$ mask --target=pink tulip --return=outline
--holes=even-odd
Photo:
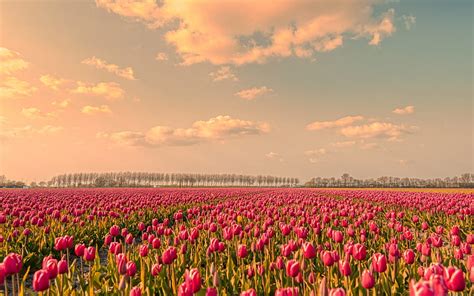
[[[358,243],[354,245],[352,249],[352,254],[355,259],[360,261],[365,259],[366,257],[366,249],[364,245]]]
[[[361,281],[362,286],[366,289],[370,289],[374,287],[375,283],[375,279],[373,275],[369,270],[365,269],[362,274]]]
[[[95,257],[95,255],[96,251],[94,247],[90,246],[90,247],[85,248],[83,257],[85,261],[94,261]]]
[[[372,266],[375,271],[381,273],[385,272],[387,269],[387,261],[386,256],[380,253],[375,253],[372,257]]]
[[[307,259],[311,259],[315,257],[316,255],[316,251],[313,245],[314,244],[312,244],[308,242],[303,244],[303,253],[305,258]]]
[[[247,255],[248,254],[246,245],[239,245],[238,248],[237,253],[238,257],[243,258],[245,258]]]
[[[33,278],[32,282],[33,286],[33,290],[37,292],[41,292],[47,290],[49,287],[49,275],[48,271],[42,269],[35,272]]]
[[[289,260],[286,265],[286,272],[287,276],[292,277],[297,277],[300,271],[300,265],[297,261],[292,259],[293,260]]]

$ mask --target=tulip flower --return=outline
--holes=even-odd
[[[85,245],[83,244],[76,244],[75,248],[74,249],[75,255],[79,257],[82,257],[84,254],[85,249]]]
[[[132,261],[130,261],[126,263],[126,274],[131,277],[132,277],[136,274],[137,270],[136,264]]]
[[[408,249],[403,252],[403,257],[406,263],[409,264],[413,264],[415,259],[415,254],[413,250],[409,249]]]
[[[177,257],[177,252],[175,248],[173,247],[169,247],[162,255],[162,262],[166,265],[172,264],[173,262]]]
[[[206,291],[206,292],[205,296],[218,296],[218,294],[217,289],[212,287],[208,287]]]
[[[247,246],[245,245],[239,245],[238,248],[237,253],[238,257],[243,258],[245,258],[246,257],[248,253],[247,250]]]
[[[57,267],[58,265],[58,273],[60,274],[64,274],[68,272],[68,262],[66,260],[62,259],[58,262]]]
[[[148,254],[148,245],[146,244],[144,244],[140,246],[139,251],[139,255],[142,257],[146,257]]]
[[[362,274],[361,281],[362,286],[366,289],[370,289],[374,287],[375,283],[375,279],[373,275],[369,270],[365,269]]]
[[[90,246],[90,247],[85,248],[83,257],[85,261],[94,261],[95,257],[96,251],[94,247]]]
[[[49,287],[49,275],[48,271],[42,269],[40,270],[39,270],[34,273],[32,282],[33,286],[33,290],[36,292],[41,292],[47,290]]]
[[[185,272],[185,282],[193,293],[197,293],[201,288],[201,278],[198,269],[194,268]]]
[[[289,260],[286,265],[286,272],[287,276],[292,277],[297,277],[300,271],[300,265],[297,261],[292,259],[293,260]]]
[[[297,296],[299,295],[299,291],[298,287],[287,287],[285,288],[280,288],[276,290],[274,295],[277,296]]]
[[[449,267],[444,269],[444,278],[446,281],[447,286],[449,290],[459,292],[464,290],[466,285],[463,272],[461,269],[458,269],[453,267]]]
[[[339,261],[339,269],[340,273],[344,276],[350,276],[352,272],[349,260],[348,259],[344,259]]]
[[[250,289],[249,289],[245,291],[241,292],[240,296],[257,296],[257,295],[256,291],[252,288]]]
[[[10,253],[4,258],[3,263],[6,275],[11,275],[16,274],[20,272],[22,268],[22,259],[21,255],[14,253]]]
[[[322,258],[323,264],[326,266],[332,266],[334,263],[333,255],[328,251],[324,251],[321,256]]]
[[[372,266],[375,271],[381,273],[385,272],[387,269],[387,261],[386,256],[380,253],[375,253],[372,257]]]
[[[308,242],[303,244],[303,253],[305,258],[307,259],[311,259],[315,257],[316,255],[316,251],[313,245],[314,244],[312,244]]]
[[[344,289],[342,288],[337,288],[333,289],[330,289],[329,292],[329,296],[345,296],[346,294]]]
[[[352,249],[352,254],[355,259],[360,261],[365,259],[366,257],[366,249],[364,245],[358,243],[354,245]]]
[[[140,287],[136,286],[138,287],[133,287],[130,291],[130,296],[140,296],[142,295]]]

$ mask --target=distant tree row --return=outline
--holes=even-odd
[[[8,180],[5,175],[0,175],[0,188],[22,188],[26,186],[26,184],[25,183],[20,181]]]
[[[260,175],[256,176],[236,174],[195,174],[173,173],[158,173],[136,172],[109,172],[107,173],[72,173],[59,175],[54,177],[49,181],[40,185],[45,185],[49,187],[145,187],[168,186],[188,187],[199,186],[262,186],[281,187],[296,186],[299,182],[298,178],[267,176]]]
[[[474,187],[474,174],[470,173],[465,173],[460,176],[441,178],[424,179],[418,178],[406,178],[383,176],[378,178],[364,179],[356,179],[346,173],[339,178],[328,178],[316,177],[311,179],[305,183],[305,187],[369,187],[412,188],[422,188],[426,187],[435,188],[470,188]]]

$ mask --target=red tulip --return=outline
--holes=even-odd
[[[173,262],[177,257],[177,253],[176,248],[172,247],[168,247],[168,249],[166,249],[162,255],[162,262],[166,265],[172,264]]]
[[[298,296],[299,294],[299,288],[297,287],[287,287],[285,288],[280,288],[276,290],[274,295],[277,296]]]
[[[151,268],[151,274],[154,276],[158,276],[160,273],[162,269],[162,265],[160,264],[153,264]]]
[[[381,273],[385,272],[387,269],[387,261],[386,256],[380,253],[375,253],[372,257],[372,266],[375,271]]]
[[[257,294],[255,290],[251,288],[251,289],[241,292],[240,296],[257,296]]]
[[[65,260],[63,259],[58,262],[58,273],[60,274],[64,274],[68,272],[68,262]]]
[[[296,260],[292,259],[293,260],[289,260],[286,265],[286,272],[287,276],[292,277],[297,277],[300,271],[300,265]]]
[[[136,274],[137,270],[136,264],[132,261],[130,261],[126,263],[126,272],[128,276],[132,277]]]
[[[243,258],[245,258],[246,257],[248,253],[247,250],[247,246],[245,245],[239,245],[238,248],[237,253],[238,257]]]
[[[205,296],[218,296],[218,294],[217,289],[212,287],[208,287],[206,291],[206,292]]]
[[[345,259],[339,261],[339,269],[340,273],[344,276],[350,276],[352,272],[349,260]]]
[[[81,257],[84,255],[85,247],[85,245],[83,244],[76,244],[74,251],[76,256]]]
[[[358,243],[354,245],[352,249],[352,254],[354,258],[360,261],[365,259],[366,257],[366,249],[364,245]]]
[[[139,251],[139,255],[142,257],[146,257],[148,254],[148,245],[146,244],[144,244],[140,246]]]
[[[140,287],[136,286],[138,287],[133,287],[130,291],[130,296],[140,296],[142,295]]]
[[[84,252],[84,256],[83,256],[85,261],[94,261],[95,257],[95,255],[96,251],[94,247],[90,246],[90,247],[85,248]]]
[[[408,249],[404,251],[403,256],[404,259],[407,264],[413,264],[415,259],[415,254],[413,250],[409,249]]]
[[[329,296],[345,296],[346,294],[344,289],[342,288],[337,288],[333,289],[330,289],[329,292]]]
[[[186,271],[185,276],[185,282],[193,293],[197,293],[201,288],[201,279],[200,274],[197,268],[194,268],[189,271]]]
[[[324,251],[321,256],[322,256],[322,260],[324,265],[327,266],[332,266],[334,264],[334,260],[332,255],[331,252],[327,251]]]
[[[374,287],[375,283],[375,279],[373,275],[369,270],[365,269],[362,274],[361,281],[362,286],[366,289],[370,289]]]
[[[6,275],[10,275],[15,274],[20,272],[22,267],[22,259],[21,255],[14,253],[10,253],[4,258],[3,263]]]
[[[313,245],[314,244],[312,244],[308,242],[303,244],[303,253],[305,258],[307,259],[311,259],[315,257],[316,255],[316,251]]]
[[[464,290],[465,288],[465,281],[463,271],[459,269],[453,267],[449,267],[444,269],[444,278],[446,281],[447,286],[449,290],[459,292]]]
[[[42,269],[35,272],[33,278],[32,282],[33,286],[33,290],[37,292],[41,292],[47,290],[49,287],[49,275],[48,271]]]
[[[3,263],[0,263],[0,285],[3,285],[5,280],[6,274],[5,268]]]

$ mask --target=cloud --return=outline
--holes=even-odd
[[[263,87],[255,87],[247,89],[244,89],[234,94],[237,96],[243,99],[248,100],[252,100],[263,95],[274,92],[272,91],[274,90],[265,86],[261,86]]]
[[[58,101],[54,101],[53,100],[52,105],[57,106],[61,108],[65,108],[69,106],[71,102],[71,100],[69,99],[63,99],[65,100]]]
[[[69,82],[70,81],[65,79],[54,77],[56,76],[48,75],[43,75],[40,77],[40,81],[47,87],[53,90],[58,91],[60,87],[61,86]]]
[[[349,126],[343,127],[340,131],[341,134],[347,137],[352,138],[368,139],[369,138],[386,138],[393,141],[395,140],[399,140],[400,136],[405,134],[409,134],[417,130],[417,127],[411,126],[399,125],[387,122],[372,122],[372,123],[356,126]]]
[[[39,135],[43,136],[57,134],[65,129],[61,126],[47,125],[37,128],[30,125],[21,127],[5,128],[0,129],[0,140],[4,140],[16,138],[26,138],[34,136]]]
[[[123,90],[118,83],[112,82],[101,82],[97,84],[80,82],[79,80],[76,88],[72,90],[72,93],[83,94],[87,95],[102,96],[109,100],[115,100],[123,98],[124,94],[124,90]]]
[[[415,107],[413,106],[408,106],[401,108],[397,108],[392,111],[392,113],[400,115],[411,114],[415,112]]]
[[[81,63],[91,66],[96,67],[94,68],[105,70],[110,73],[112,73],[118,76],[128,80],[136,80],[133,69],[131,67],[121,68],[117,65],[109,63],[106,61],[97,57],[93,56],[93,57],[85,59]]]
[[[416,17],[412,15],[402,15],[402,19],[404,23],[406,29],[409,30],[411,29],[412,25],[414,25],[416,22]]]
[[[364,116],[347,116],[333,121],[316,121],[311,123],[306,126],[306,129],[311,131],[318,130],[333,128],[340,127],[348,126],[358,121],[364,120]]]
[[[166,53],[162,52],[158,52],[155,58],[155,60],[160,61],[167,61],[168,59],[168,55]]]
[[[55,116],[55,114],[51,112],[47,113],[42,112],[41,110],[35,107],[31,107],[27,108],[22,108],[21,114],[26,117],[30,119],[43,119],[50,118]]]
[[[3,75],[10,75],[18,71],[23,70],[27,68],[29,64],[28,62],[21,58],[21,55],[17,52],[8,49],[3,47],[0,47],[0,74]]]
[[[277,2],[270,0],[253,1],[249,0],[237,1],[205,1],[191,0],[183,1],[163,0],[158,2],[153,0],[132,1],[128,0],[96,0],[96,6],[134,21],[142,22],[151,29],[162,28],[166,42],[172,45],[182,60],[182,65],[189,65],[204,62],[209,62],[217,65],[232,64],[239,65],[251,63],[263,63],[272,58],[284,58],[294,56],[304,58],[310,58],[319,52],[331,51],[343,44],[345,40],[367,38],[370,45],[379,45],[382,40],[395,32],[394,17],[395,11],[391,9],[380,12],[378,6],[382,2],[371,0],[354,1],[350,0],[330,1],[325,0],[303,1],[282,0]]]
[[[351,147],[355,145],[356,143],[356,141],[341,141],[343,142],[339,142],[331,143],[331,146],[338,148],[342,148]]]
[[[29,96],[37,90],[37,88],[33,86],[29,83],[25,81],[20,80],[14,77],[7,77],[0,82],[0,98],[15,98],[19,96]]]
[[[218,71],[212,72],[208,75],[213,78],[213,81],[218,81],[227,80],[238,81],[238,79],[232,71],[230,67],[228,66],[223,66],[216,70]]]
[[[105,114],[112,114],[112,112],[108,105],[95,106],[91,106],[87,105],[88,106],[84,106],[81,110],[81,112],[88,115]]]
[[[109,139],[119,144],[125,145],[154,147],[165,146],[183,146],[196,144],[202,142],[217,140],[224,140],[230,138],[236,138],[251,135],[258,135],[268,133],[270,130],[269,124],[262,122],[256,122],[231,118],[233,117],[220,115],[205,121],[196,121],[188,128],[176,128],[165,126],[156,126],[145,132],[123,131],[108,133],[99,133],[97,137]]]
[[[327,154],[327,150],[324,148],[318,148],[320,149],[309,150],[304,152],[305,155],[309,157],[309,162],[314,163],[316,163],[320,161],[323,156]]]
[[[284,162],[284,160],[279,153],[274,152],[270,152],[266,154],[265,155],[266,158],[274,160],[275,159],[281,162]]]

